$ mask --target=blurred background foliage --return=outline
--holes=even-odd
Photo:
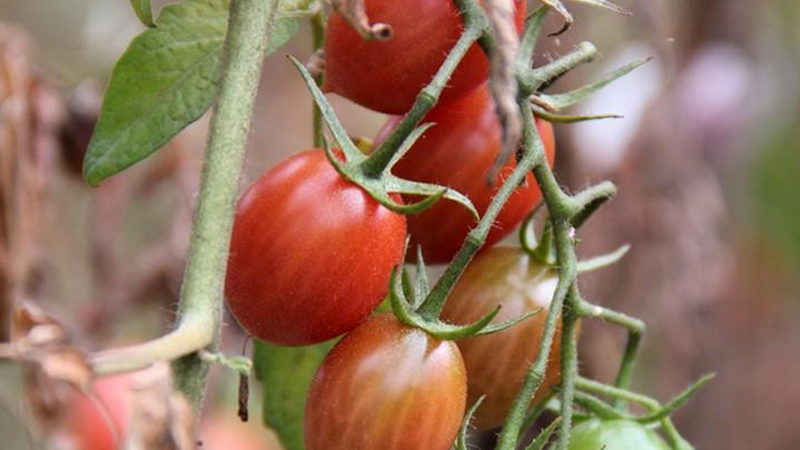
[[[586,257],[630,242],[634,248],[621,264],[582,279],[586,297],[642,318],[649,324],[644,353],[637,370],[636,387],[666,399],[704,372],[715,371],[719,377],[675,417],[679,427],[698,449],[797,450],[800,444],[800,204],[800,2],[794,0],[620,0],[635,16],[626,18],[575,5],[576,26],[561,37],[542,40],[538,63],[567,52],[583,39],[596,43],[604,57],[561,80],[553,89],[567,89],[633,59],[652,55],[655,60],[576,109],[583,112],[624,114],[625,119],[559,126],[557,174],[572,190],[606,177],[618,183],[620,195],[583,229],[581,252]],[[0,68],[25,81],[14,93],[7,79],[0,96],[0,170],[15,152],[33,154],[32,185],[22,194],[10,191],[16,184],[2,183],[5,226],[0,245],[0,305],[4,311],[19,294],[39,301],[60,317],[88,348],[151,337],[168,327],[179,283],[205,133],[205,119],[188,129],[157,156],[94,189],[84,187],[75,172],[112,65],[132,37],[141,29],[126,0],[0,0]],[[306,29],[267,62],[252,132],[244,185],[285,155],[308,148],[311,141],[310,99],[300,79],[283,55],[309,56],[310,40]],[[622,333],[601,323],[584,324],[581,372],[610,380],[624,345]],[[12,448],[24,448],[24,434],[17,423],[19,372],[3,363],[0,367],[0,438]],[[386,118],[333,97],[333,103],[352,135],[373,137]],[[234,354],[241,348],[242,336],[230,319],[224,342]],[[8,111],[14,95],[34,112],[17,123]],[[17,126],[35,130],[36,139],[9,139]],[[14,210],[7,199],[17,194],[36,199]],[[32,219],[16,229],[7,226],[22,215]],[[546,25],[554,32],[561,26],[555,19]]]

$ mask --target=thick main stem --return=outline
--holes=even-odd
[[[235,204],[246,147],[247,137],[263,61],[266,54],[269,30],[274,20],[277,0],[233,0],[221,67],[220,90],[213,113],[186,270],[182,287],[176,329],[164,336],[143,344],[96,353],[92,358],[93,369],[99,374],[107,374],[144,368],[155,362],[174,360],[173,371],[176,386],[189,397],[198,413],[202,404],[208,366],[194,353],[203,348],[215,349],[221,328],[223,291]]]
[[[229,22],[222,62],[220,91],[213,113],[194,226],[178,313],[180,318],[178,326],[198,315],[205,318],[212,338],[208,345],[214,351],[220,334],[224,284],[236,198],[247,145],[247,139],[263,62],[266,55],[269,33],[275,14],[278,0],[232,0]],[[205,388],[208,365],[194,353],[173,362],[175,385],[192,400],[196,410],[200,409]]]

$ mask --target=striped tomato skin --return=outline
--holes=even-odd
[[[322,342],[352,330],[367,318],[385,297],[392,268],[401,263],[406,236],[406,218],[381,205],[360,187],[343,178],[329,162],[323,150],[317,149],[293,155],[266,172],[243,194],[238,202],[232,234],[225,289],[228,308],[245,331],[258,338],[278,345],[297,346]]]
[[[541,310],[539,313],[510,328],[497,333],[465,339],[457,342],[464,359],[468,375],[468,403],[472,405],[482,394],[487,396],[476,413],[473,425],[481,429],[489,429],[502,424],[520,388],[531,362],[535,359],[549,308],[558,278],[555,271],[534,261],[521,249],[502,247],[494,247],[478,255],[469,266],[455,287],[443,311],[443,320],[457,324],[468,324],[489,312],[499,304],[502,308],[494,323],[516,318],[528,312]],[[545,377],[532,403],[540,402],[551,387],[560,382],[560,324],[557,329]]]
[[[320,366],[312,383],[306,405],[305,423],[306,450],[448,450],[454,441],[465,411],[466,399],[466,371],[457,346],[452,342],[438,340],[421,330],[403,326],[392,314],[381,314],[375,316],[345,336],[332,350]]]

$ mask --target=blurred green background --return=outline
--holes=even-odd
[[[719,377],[675,416],[679,428],[698,449],[800,450],[800,227],[800,3],[796,0],[619,0],[636,14],[629,19],[575,4],[576,26],[562,36],[542,40],[538,63],[570,51],[579,41],[590,40],[599,47],[604,57],[559,81],[556,91],[575,86],[634,59],[652,55],[655,60],[575,109],[583,112],[623,114],[622,120],[558,126],[557,176],[574,190],[605,177],[618,184],[621,194],[582,230],[581,255],[590,256],[630,242],[634,249],[619,266],[586,276],[581,283],[588,298],[643,318],[649,325],[644,354],[637,369],[636,387],[665,400],[703,373],[715,371]],[[88,189],[60,164],[48,173],[39,213],[41,225],[36,244],[43,262],[41,298],[89,348],[156,335],[168,327],[180,273],[191,204],[205,137],[205,120],[198,122],[159,155],[97,189]],[[28,42],[29,73],[46,84],[75,111],[92,111],[117,57],[140,28],[126,0],[0,0],[0,23]],[[291,43],[268,60],[257,107],[243,186],[282,157],[311,146],[310,99],[299,77],[283,55],[309,56],[308,30],[304,27]],[[590,323],[583,328],[581,372],[609,381],[624,344],[623,334],[607,325]],[[19,373],[15,367],[0,362],[0,448],[25,448],[24,433],[13,411],[19,411]],[[372,137],[386,118],[334,97],[332,102],[352,135]],[[236,352],[242,339],[231,320],[226,343]],[[546,25],[555,32],[561,25],[554,19]],[[136,311],[120,319],[119,311]]]

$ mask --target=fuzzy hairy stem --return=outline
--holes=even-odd
[[[95,370],[99,375],[144,368],[157,361],[175,360],[172,365],[175,385],[192,401],[196,412],[200,412],[205,389],[208,366],[196,353],[202,349],[215,350],[221,329],[221,323],[224,283],[235,205],[246,148],[247,138],[264,57],[267,49],[269,30],[274,20],[278,0],[232,0],[228,31],[226,38],[221,68],[220,89],[213,113],[186,270],[182,287],[176,329],[164,336],[144,344],[98,353],[92,359]]]

